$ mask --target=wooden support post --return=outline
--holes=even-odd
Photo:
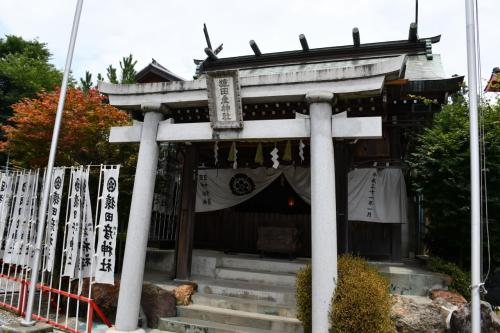
[[[348,252],[348,183],[349,161],[349,153],[346,141],[334,141],[335,159],[336,190],[337,196],[336,195],[337,213],[338,225],[337,225],[339,237],[339,252],[344,253]]]
[[[179,220],[178,235],[176,245],[176,280],[187,281],[191,278],[191,272],[192,254],[194,239],[195,212],[197,173],[197,151],[195,145],[186,145],[184,150],[183,159],[182,185],[181,206]]]
[[[396,262],[400,261],[402,257],[401,252],[402,235],[401,232],[402,225],[400,224],[392,224],[392,234],[391,241],[392,239],[391,252],[391,260],[395,262]]]

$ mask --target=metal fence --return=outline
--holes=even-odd
[[[178,161],[177,156],[177,146],[174,144],[162,144],[160,147],[160,152],[156,179],[155,190],[152,212],[152,217],[149,237],[149,241],[163,243],[171,246],[176,240],[178,215],[180,204],[181,178],[181,166]]]
[[[100,254],[98,244],[102,244],[102,235],[100,231],[104,221],[100,216],[104,206],[103,196],[105,183],[110,170],[117,174],[120,167],[99,165],[67,168],[56,168],[53,173],[47,216],[47,224],[42,251],[42,262],[34,305],[33,319],[40,320],[62,329],[75,333],[92,331],[92,327],[96,324],[94,312],[104,325],[111,327],[110,322],[92,299],[92,288],[96,282],[96,272],[99,268],[97,260]],[[1,246],[0,295],[0,307],[13,311],[20,315],[25,314],[28,287],[33,273],[31,269],[36,238],[38,208],[45,174],[40,170],[6,170],[0,173],[0,242]],[[95,186],[94,198],[90,197],[90,186]],[[109,234],[111,238],[117,235]],[[114,253],[110,253],[115,260]]]

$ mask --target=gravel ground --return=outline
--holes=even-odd
[[[21,320],[21,317],[9,311],[2,309],[0,309],[0,320],[2,323],[3,324],[12,323]]]

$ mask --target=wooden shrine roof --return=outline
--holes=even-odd
[[[425,54],[429,52],[429,44],[440,42],[440,35],[435,37],[416,39],[415,41],[407,40],[402,40],[360,44],[359,46],[351,45],[308,49],[307,51],[299,50],[269,53],[263,53],[260,55],[249,55],[214,59],[208,58],[204,61],[201,71],[202,73],[207,71],[229,69],[255,68],[264,66],[283,65],[320,61],[362,58],[403,54],[413,55],[420,54]]]
[[[163,66],[154,59],[152,59],[152,62],[145,67],[136,74],[135,78],[138,83],[165,82],[178,81],[184,81],[184,79]]]

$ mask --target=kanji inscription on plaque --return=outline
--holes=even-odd
[[[213,129],[240,129],[243,127],[242,110],[238,71],[234,70],[230,70],[226,71],[219,71],[207,73],[207,84],[209,108],[211,124]]]

